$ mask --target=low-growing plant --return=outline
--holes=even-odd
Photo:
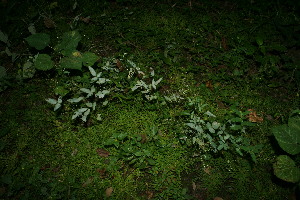
[[[130,165],[132,165],[140,169],[145,169],[155,165],[155,161],[153,158],[153,153],[157,151],[157,148],[159,148],[159,144],[157,140],[157,135],[158,131],[157,127],[153,126],[149,135],[144,134],[140,135],[134,135],[126,133],[119,133],[115,134],[109,139],[105,142],[105,146],[109,148],[113,147],[117,149],[117,154],[112,156],[116,158],[116,159],[124,161]]]
[[[237,152],[240,156],[244,156],[244,152],[249,153],[253,161],[256,162],[256,158],[255,154],[259,152],[263,145],[256,145],[252,146],[249,139],[246,136],[246,130],[247,126],[251,126],[252,122],[244,121],[244,117],[250,112],[241,112],[232,107],[232,109],[235,114],[229,120],[225,121],[219,121],[215,115],[209,111],[204,110],[207,105],[199,98],[194,99],[189,99],[188,106],[189,110],[184,112],[183,115],[187,116],[185,124],[186,128],[184,133],[180,139],[190,146],[194,146],[201,151],[208,154],[217,154],[223,151],[233,151]]]
[[[291,155],[296,155],[300,153],[300,116],[299,118],[300,110],[293,112],[299,114],[296,116],[291,116],[288,121],[288,124],[281,125],[273,127],[272,131],[280,147],[286,152]],[[300,187],[299,182],[300,184],[300,168],[290,156],[286,155],[278,155],[276,162],[273,166],[274,168],[274,174],[279,178],[285,181],[294,183],[298,183],[298,187]]]

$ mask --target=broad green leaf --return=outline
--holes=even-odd
[[[64,33],[62,37],[62,41],[57,45],[53,48],[57,51],[61,51],[62,54],[66,56],[69,56],[72,51],[76,50],[77,47],[80,40],[81,40],[81,36],[78,31],[72,31]]]
[[[82,62],[81,57],[69,56],[71,57],[65,57],[60,60],[60,65],[62,68],[71,69],[81,70],[82,68]]]
[[[39,70],[43,70],[44,71],[52,69],[54,65],[54,63],[51,59],[51,57],[47,54],[39,54],[34,63],[35,68]]]
[[[38,33],[34,34],[24,39],[27,41],[30,46],[36,48],[37,50],[41,50],[48,46],[50,42],[50,36],[48,34],[44,33]]]
[[[272,131],[281,148],[288,153],[294,155],[300,153],[300,118],[298,117],[294,117],[289,119],[288,125],[286,124],[272,128]]]
[[[82,56],[82,61],[84,66],[92,66],[99,58],[98,56],[91,52],[85,52]]]
[[[295,163],[289,156],[285,155],[281,155],[277,157],[277,159],[276,164],[275,162],[273,166],[274,168],[274,174],[279,178],[285,181],[295,183],[299,181],[300,181],[300,169],[297,167],[296,167]]]

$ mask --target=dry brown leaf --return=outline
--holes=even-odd
[[[263,118],[258,116],[256,112],[256,111],[253,110],[253,109],[249,109],[247,110],[251,112],[247,115],[247,116],[250,122],[256,122],[254,123],[261,122],[263,121]]]
[[[221,45],[224,50],[228,50],[227,41],[225,37],[222,37],[221,44]]]
[[[87,17],[83,18],[85,17],[81,17],[81,21],[88,24],[89,23],[91,18],[90,17],[90,16]]]
[[[110,154],[111,153],[103,149],[99,148],[96,150],[99,156],[102,157],[108,157]]]
[[[192,187],[194,191],[196,190],[196,186],[195,182],[192,182]]]
[[[106,176],[106,169],[105,168],[99,169],[101,168],[97,168],[96,170],[99,174],[101,179],[102,178]]]
[[[211,90],[215,89],[213,87],[212,81],[210,80],[206,82],[206,87],[210,89]]]
[[[106,197],[110,197],[113,191],[113,189],[114,188],[110,187],[108,188],[107,188],[105,192],[106,196]]]
[[[48,28],[55,28],[56,26],[55,22],[51,19],[46,17],[44,19],[44,25]]]
[[[215,197],[214,200],[223,200],[223,198],[219,197]]]
[[[211,171],[211,167],[207,167],[203,169],[205,173],[206,173],[210,175],[211,173],[210,169]]]
[[[82,187],[85,187],[93,182],[94,178],[94,176],[93,178],[92,176],[88,178],[82,185]]]
[[[149,191],[146,191],[147,199],[152,199],[153,195],[153,192]]]

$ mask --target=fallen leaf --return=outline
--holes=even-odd
[[[113,191],[113,189],[114,188],[110,187],[108,188],[107,188],[105,192],[106,196],[106,197],[110,197]]]
[[[210,80],[206,82],[206,87],[211,90],[213,90],[213,85],[211,80]]]
[[[111,153],[103,149],[99,148],[96,150],[99,156],[102,157],[108,157],[110,154]]]
[[[75,148],[71,154],[73,156],[75,156],[78,152],[77,148],[76,150]]]
[[[88,178],[82,185],[82,187],[85,187],[93,182],[94,178],[94,176],[93,178],[92,176]]]
[[[81,21],[88,24],[89,23],[91,18],[90,17],[90,16],[87,17],[83,18],[85,17],[81,17]]]
[[[247,116],[250,122],[256,122],[254,123],[258,122],[262,122],[263,120],[263,118],[258,116],[256,112],[256,111],[253,110],[253,109],[249,109],[247,110],[251,112],[247,115]]]
[[[195,182],[192,182],[192,187],[194,191],[196,190],[196,186]]]
[[[219,197],[215,197],[214,200],[223,200],[223,198]]]
[[[216,100],[216,102],[219,108],[225,109],[226,108],[225,104],[221,101],[220,100]]]
[[[227,41],[225,37],[222,37],[221,44],[221,45],[224,50],[228,50]]]
[[[147,197],[147,199],[152,199],[153,195],[153,192],[149,191],[146,191]]]
[[[203,169],[205,173],[206,173],[210,175],[211,173],[210,169],[211,171],[211,167],[207,167]]]
[[[125,70],[124,69],[123,65],[120,61],[120,60],[117,59],[116,61],[116,65],[121,72]]]
[[[102,178],[105,177],[106,173],[106,169],[105,168],[99,169],[101,168],[97,168],[96,170],[99,174],[101,179]]]
[[[56,26],[55,22],[51,19],[46,17],[44,19],[44,25],[48,28],[55,28]]]

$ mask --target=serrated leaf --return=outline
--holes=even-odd
[[[35,60],[34,65],[36,69],[45,71],[48,70],[52,69],[54,65],[54,63],[51,59],[51,57],[47,54],[39,54]]]
[[[31,47],[33,47],[37,49],[37,50],[41,50],[48,46],[50,42],[50,36],[48,34],[44,33],[37,33],[35,34],[30,36],[26,38],[25,39]]]
[[[294,161],[288,156],[284,155],[281,155],[277,157],[277,160],[273,167],[274,167],[274,174],[279,178],[288,182],[296,183],[296,182],[300,181],[300,169],[297,167],[296,166]]]
[[[288,125],[286,124],[272,128],[272,131],[281,148],[288,153],[294,155],[300,153],[300,119],[299,117],[295,117],[289,119]]]

